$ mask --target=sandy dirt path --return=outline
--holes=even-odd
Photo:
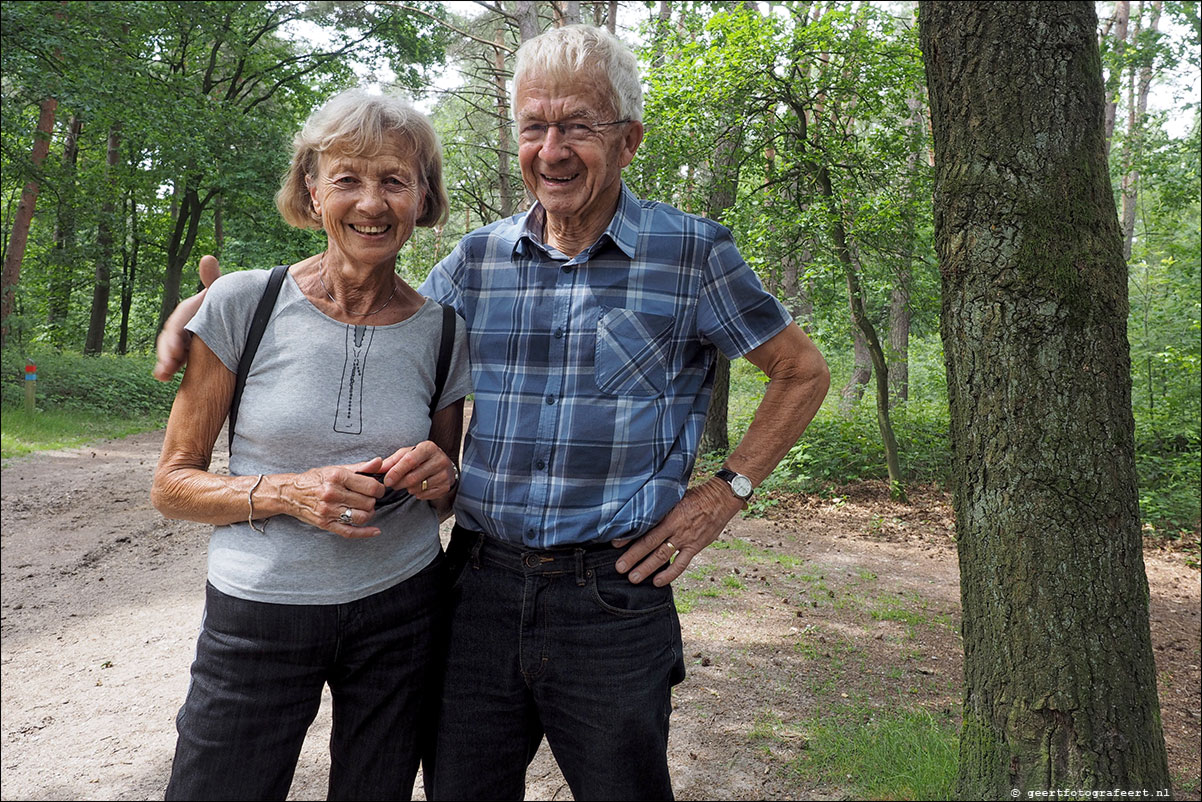
[[[864,498],[783,500],[771,520],[738,520],[726,531],[723,548],[710,548],[677,584],[690,677],[676,689],[670,754],[679,799],[842,798],[839,782],[815,782],[794,771],[806,750],[805,726],[842,702],[884,709],[902,702],[956,716],[961,667],[957,571],[946,499],[937,493],[900,508],[867,491]],[[163,433],[154,433],[10,461],[2,471],[0,658],[2,665],[2,746],[0,796],[4,799],[161,799],[174,747],[174,716],[183,698],[203,602],[207,526],[165,520],[149,505],[148,492]],[[1199,798],[1199,574],[1174,553],[1151,553],[1148,559],[1163,716],[1179,798]],[[290,799],[324,799],[329,719],[328,698],[306,741]],[[529,772],[529,799],[571,798],[545,746]]]

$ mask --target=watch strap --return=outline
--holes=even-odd
[[[715,476],[730,485],[732,493],[745,503],[749,501],[754,492],[754,487],[749,478],[728,468],[724,467],[715,472]],[[740,478],[746,480],[751,490],[745,495],[738,493],[735,489],[734,482]]]

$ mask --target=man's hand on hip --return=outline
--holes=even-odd
[[[653,575],[653,583],[660,587],[669,584],[683,573],[694,556],[718,538],[725,526],[743,506],[742,501],[733,495],[725,481],[712,479],[702,485],[689,489],[680,501],[656,527],[631,543],[616,565],[618,572],[625,573],[629,571],[628,579],[636,584]]]

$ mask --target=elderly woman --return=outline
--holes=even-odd
[[[302,744],[328,683],[333,697],[329,799],[409,798],[423,741],[421,722],[435,651],[435,609],[441,584],[439,520],[448,514],[455,489],[464,397],[470,391],[463,322],[456,319],[453,355],[438,404],[432,405],[444,323],[444,308],[423,298],[394,272],[397,254],[417,226],[433,226],[447,215],[439,142],[428,121],[400,98],[354,90],[342,93],[314,113],[294,140],[294,155],[276,204],[290,225],[325,229],[327,249],[289,267],[245,380],[230,446],[230,476],[209,472],[212,449],[234,400],[237,369],[253,314],[269,278],[266,271],[235,272],[215,284],[188,328],[194,336],[189,363],[174,405],[152,493],[155,506],[167,516],[211,523],[205,614],[187,697],[176,722],[179,734],[167,799],[285,799]]]

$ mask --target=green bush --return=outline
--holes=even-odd
[[[1139,489],[1141,518],[1156,531],[1171,536],[1182,530],[1198,531],[1202,524],[1202,497],[1199,492],[1202,482],[1202,445],[1197,431],[1186,432],[1170,437],[1155,434],[1140,426],[1137,419],[1136,462],[1140,485]]]
[[[783,486],[793,485],[805,489],[828,483],[840,484],[865,479],[884,479],[888,476],[874,400],[867,396],[846,416],[829,403],[820,411],[802,438],[789,452],[773,474],[773,480]],[[950,461],[950,444],[948,438],[948,411],[945,403],[934,401],[900,403],[892,410],[891,419],[907,481],[946,483]]]
[[[70,410],[127,418],[150,418],[165,422],[178,386],[178,380],[167,383],[156,381],[151,374],[155,357],[146,354],[125,356],[110,355],[88,356],[46,348],[23,352],[6,347],[0,360],[0,390],[5,409],[24,405],[24,367],[29,361],[37,366],[36,403],[39,409]]]

